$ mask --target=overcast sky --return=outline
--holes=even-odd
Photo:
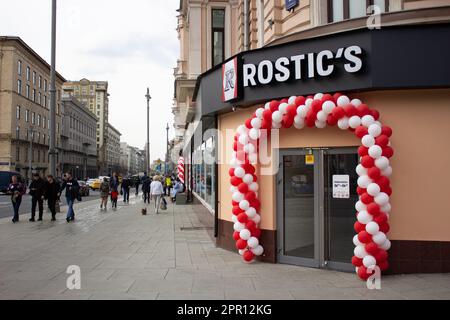
[[[105,80],[109,82],[110,103],[109,122],[122,133],[121,140],[142,149],[146,142],[146,88],[149,87],[152,99],[150,103],[150,139],[151,159],[164,158],[165,150],[166,123],[169,122],[169,140],[174,134],[171,109],[173,102],[173,69],[176,65],[179,51],[176,29],[176,17],[179,0],[130,0],[126,1],[110,0],[58,0],[57,21],[57,47],[56,59],[57,71],[69,80],[78,80],[85,78],[92,80]],[[50,63],[51,0],[1,0],[0,19],[0,35],[19,36],[43,58]]]

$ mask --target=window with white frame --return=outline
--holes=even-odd
[[[328,0],[328,23],[337,22],[345,20],[357,18],[365,16],[373,10],[368,10],[370,6],[375,6],[379,8],[380,12],[388,12],[389,2],[388,0]]]

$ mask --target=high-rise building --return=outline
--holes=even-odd
[[[107,123],[106,128],[106,165],[102,170],[101,168],[101,173],[105,175],[107,174],[111,174],[115,171],[118,171],[120,168],[121,148],[120,141],[121,133],[115,128],[111,124]]]
[[[65,93],[76,97],[80,102],[84,103],[89,110],[97,117],[96,140],[96,144],[98,155],[98,170],[106,170],[107,134],[107,127],[109,116],[109,106],[108,81],[91,81],[84,78],[79,81],[71,81],[64,83],[62,88]]]
[[[0,37],[0,170],[16,171],[25,176],[30,176],[30,163],[32,171],[44,174],[49,174],[49,158],[48,154],[50,133],[50,65],[19,37]],[[66,80],[57,72],[56,77],[56,147],[61,148],[61,87]],[[57,174],[61,174],[61,167],[57,165]],[[58,155],[57,164],[62,159]]]

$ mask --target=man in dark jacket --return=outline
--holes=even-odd
[[[29,187],[30,192],[29,192],[32,197],[32,200],[31,217],[28,221],[33,222],[35,221],[36,206],[38,205],[39,209],[39,216],[38,221],[42,221],[43,215],[43,203],[45,192],[45,182],[40,176],[37,172],[33,175],[33,179]]]
[[[48,206],[49,209],[52,215],[52,217],[51,221],[56,221],[56,202],[59,198],[60,194],[60,188],[59,184],[54,178],[51,174],[47,178],[45,189],[45,199],[47,200]]]
[[[142,179],[142,187],[144,203],[150,203],[150,187],[151,181],[147,174],[145,173]]]
[[[131,183],[130,179],[127,177],[122,180],[121,188],[122,186],[123,197],[123,201],[129,203],[129,195],[130,191]]]
[[[63,183],[61,187],[61,193],[66,189],[65,197],[66,197],[67,204],[69,208],[68,208],[66,220],[67,222],[74,221],[75,219],[75,214],[73,208],[74,201],[78,198],[79,186],[78,182],[72,177],[71,173],[66,173],[66,178]]]

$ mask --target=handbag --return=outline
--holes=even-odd
[[[161,210],[167,210],[167,203],[164,197],[162,197],[160,207]]]

